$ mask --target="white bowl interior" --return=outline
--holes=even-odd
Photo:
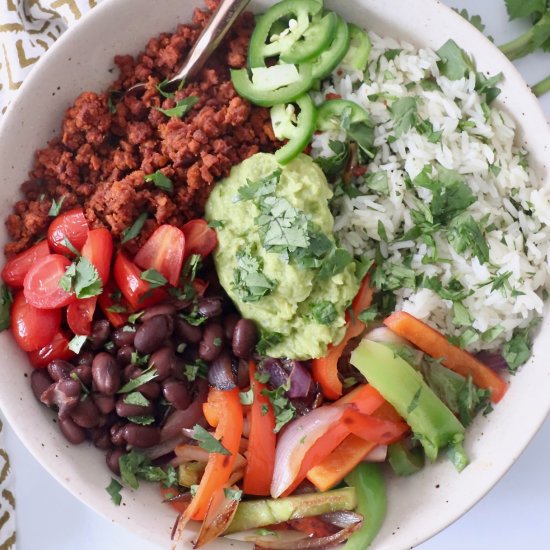
[[[112,81],[113,56],[118,53],[137,53],[150,37],[190,20],[193,9],[201,0],[157,0],[154,4],[148,0],[105,0],[70,32],[64,35],[32,72],[8,111],[0,131],[0,218],[5,219],[19,195],[18,185],[25,179],[33,158],[33,152],[58,132],[64,111],[82,90],[103,90]],[[438,532],[474,505],[498,480],[515,461],[544,420],[550,407],[550,364],[546,359],[550,353],[550,320],[547,316],[536,340],[532,359],[513,380],[509,392],[491,415],[478,418],[467,434],[466,447],[472,459],[471,465],[459,475],[446,460],[441,460],[411,478],[388,478],[389,512],[375,546],[381,550],[394,550],[412,547]],[[137,494],[124,489],[124,505],[115,508],[105,491],[110,476],[100,452],[88,445],[72,446],[67,443],[54,423],[52,414],[36,401],[31,392],[28,377],[31,370],[26,357],[17,347],[7,331],[0,335],[3,358],[1,365],[0,405],[8,420],[24,443],[45,468],[72,493],[102,515],[167,548],[175,516],[169,507],[161,505],[157,486],[144,484]],[[543,112],[517,71],[492,44],[459,16],[438,2],[431,0],[351,0],[326,2],[348,19],[378,33],[406,40],[418,46],[437,48],[452,37],[474,55],[480,70],[505,74],[499,101],[514,116],[534,167],[546,185],[550,185],[550,174],[546,163],[550,156],[550,135]],[[228,541],[220,540],[211,545],[213,550],[227,548]],[[258,10],[272,2],[265,0],[253,3],[253,9]],[[6,230],[2,224],[0,244],[7,242]],[[232,540],[231,547],[246,547]]]

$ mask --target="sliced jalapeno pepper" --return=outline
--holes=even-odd
[[[238,94],[255,104],[266,107],[270,107],[277,104],[293,102],[302,94],[310,89],[312,82],[312,64],[304,63],[297,66],[291,65],[275,65],[271,67],[252,68],[252,81],[249,75],[247,69],[231,70],[231,76],[232,82]]]
[[[283,147],[276,151],[275,156],[276,160],[281,164],[287,164],[303,151],[310,141],[316,126],[316,109],[309,95],[305,93],[291,103],[275,105],[271,110],[271,119],[275,135],[279,139],[287,139],[289,140]],[[296,115],[295,103],[301,111]]]
[[[288,63],[298,63],[310,60],[317,57],[330,46],[334,38],[337,25],[337,17],[334,12],[330,12],[317,22],[313,22],[306,30],[303,34],[301,38],[294,42],[290,48],[282,52],[280,56],[281,60]]]
[[[319,130],[324,131],[334,130],[339,128],[341,116],[343,115],[344,111],[348,110],[350,117],[350,124],[361,122],[366,122],[370,119],[366,110],[356,103],[348,100],[340,99],[332,99],[326,101],[319,107],[318,111],[317,126]]]
[[[250,67],[258,67],[265,66],[265,59],[278,55],[282,52],[288,50],[304,33],[310,25],[311,17],[322,9],[322,2],[318,0],[283,0],[270,8],[258,19],[250,40],[249,47],[248,63]],[[285,31],[273,33],[272,28],[280,19],[292,20],[296,22],[292,27],[288,26],[288,33],[282,35]],[[281,28],[277,25],[276,29]]]
[[[348,51],[342,61],[342,65],[349,68],[363,72],[366,69],[371,48],[371,43],[367,33],[364,30],[353,24],[348,23],[348,27],[350,35],[350,43]]]
[[[334,38],[329,48],[320,54],[318,58],[313,63],[313,79],[324,78],[330,74],[338,65],[342,60],[348,51],[350,39],[348,24],[337,14],[337,24]]]

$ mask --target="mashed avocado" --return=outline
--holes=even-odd
[[[274,357],[306,359],[325,356],[329,342],[340,342],[344,334],[345,312],[358,289],[353,258],[344,250],[337,247],[333,235],[333,219],[328,206],[332,193],[320,168],[307,155],[301,155],[284,167],[279,165],[272,154],[259,153],[234,167],[229,176],[215,187],[206,205],[206,217],[216,229],[219,243],[214,257],[220,282],[244,317],[254,320],[262,330],[265,354]]]

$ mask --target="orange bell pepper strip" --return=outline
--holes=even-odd
[[[365,330],[365,324],[358,319],[358,315],[365,309],[369,307],[372,301],[373,290],[370,286],[370,275],[367,274],[363,280],[357,294],[352,303],[353,319],[349,320],[344,338],[338,345],[329,345],[327,355],[322,358],[313,359],[312,364],[312,372],[314,380],[319,383],[324,394],[328,399],[335,400],[339,398],[343,392],[342,384],[338,376],[338,361],[342,355],[349,341],[358,336]]]
[[[307,479],[311,482],[321,491],[326,491],[333,487],[342,481],[346,475],[354,469],[378,444],[371,441],[367,441],[353,434],[349,434],[337,448],[320,463],[308,471],[307,475]]]
[[[216,429],[215,436],[230,454],[210,453],[205,471],[195,495],[184,514],[183,525],[180,524],[180,531],[189,519],[204,520],[211,499],[215,492],[226,485],[232,472],[235,459],[239,451],[239,446],[242,433],[243,417],[238,388],[228,391],[222,391],[210,388],[207,402],[218,411],[219,419]]]
[[[250,423],[250,431],[248,443],[247,460],[244,475],[243,491],[247,494],[261,496],[269,496],[275,461],[276,440],[275,427],[275,416],[270,399],[261,393],[267,388],[255,378],[256,366],[254,362],[250,360],[249,365],[250,380],[253,393],[253,402],[251,406],[249,419]]]
[[[385,403],[387,403],[380,393],[372,386],[368,384],[362,384],[338,400],[335,404],[338,405],[352,404],[361,414],[370,415],[376,411]]]
[[[436,359],[440,359],[443,365],[453,371],[465,377],[471,376],[474,383],[479,387],[491,390],[491,400],[495,403],[499,402],[507,391],[507,384],[493,371],[469,353],[449,343],[445,336],[413,316],[403,311],[392,313],[383,323],[394,332],[411,342],[424,352]]]

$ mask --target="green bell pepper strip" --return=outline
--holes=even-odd
[[[339,64],[347,53],[349,47],[350,39],[349,31],[347,23],[337,14],[337,23],[335,36],[330,47],[319,55],[313,62],[313,79],[322,79],[329,75]]]
[[[249,68],[266,66],[265,59],[278,55],[287,50],[303,35],[310,25],[310,18],[322,10],[322,1],[316,0],[284,0],[270,7],[263,15],[258,18],[249,43],[248,62]],[[272,32],[273,26],[282,19],[294,19],[297,23],[289,33],[274,40],[275,34],[280,36],[280,32]],[[278,31],[280,27],[278,23],[275,27]]]
[[[328,12],[324,17],[317,22],[312,22],[303,34],[302,37],[294,42],[291,47],[281,53],[280,60],[287,63],[298,63],[314,59],[324,51],[329,48],[335,35],[337,24],[337,15],[333,12]]]
[[[392,404],[411,428],[415,436],[420,442],[429,460],[434,461],[437,457],[439,449],[449,446],[450,458],[457,469],[463,469],[468,461],[467,457],[462,447],[465,429],[455,416],[427,385],[420,373],[385,345],[364,338],[351,355],[351,362],[367,379],[372,386],[379,391],[386,400]]]
[[[273,89],[266,89],[252,81],[246,69],[231,70],[231,77],[233,85],[239,95],[260,106],[269,107],[279,104],[292,102],[310,89],[313,80],[312,75],[312,65],[308,63],[302,63],[297,68],[297,79],[292,83]],[[280,66],[269,67],[262,70],[269,71],[272,69],[278,71]]]
[[[288,139],[289,141],[281,148],[275,152],[275,157],[278,162],[283,165],[287,164],[303,151],[310,141],[316,128],[316,109],[309,95],[306,93],[296,99],[294,103],[299,107],[300,111],[296,119],[296,125],[291,120],[292,115],[289,106],[293,106],[293,103],[276,105],[271,110],[271,119],[275,134],[278,139]]]
[[[369,114],[359,105],[352,101],[341,99],[331,99],[322,103],[318,109],[317,128],[322,131],[337,130],[340,126],[341,117],[345,110],[349,110],[350,118],[350,124],[369,121]]]
[[[398,442],[388,446],[388,460],[395,474],[401,476],[408,476],[418,472],[424,467],[424,456],[419,448],[409,450],[402,442]]]
[[[352,472],[345,477],[345,482],[356,490],[358,503],[357,510],[364,518],[362,527],[357,532],[353,533],[344,546],[343,550],[365,550],[375,538],[381,527],[386,514],[387,504],[387,499],[384,481],[379,465],[363,463],[357,466]]]
[[[363,72],[366,68],[368,63],[368,59],[371,49],[371,43],[367,33],[364,30],[353,24],[348,23],[348,25],[350,36],[350,45],[348,51],[342,61],[342,65],[351,69]]]

